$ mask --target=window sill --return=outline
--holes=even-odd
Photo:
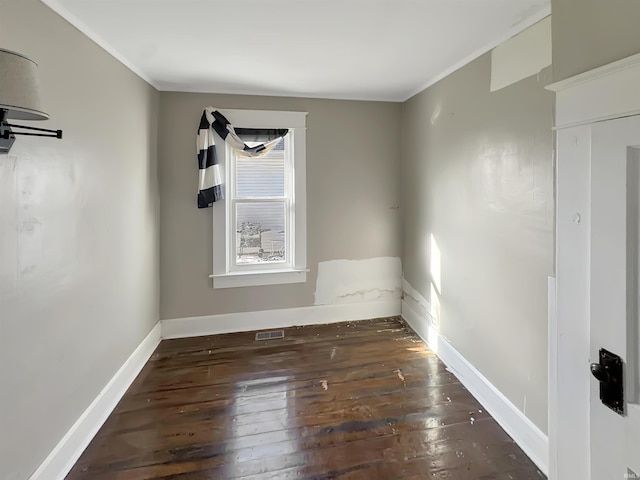
[[[305,283],[308,269],[289,269],[287,270],[271,270],[244,272],[234,272],[222,274],[214,274],[209,276],[213,281],[213,289],[255,286],[300,283]]]

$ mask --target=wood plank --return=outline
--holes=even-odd
[[[287,329],[285,339],[256,341],[254,332],[163,341],[131,387],[67,477],[68,480],[229,479],[472,479],[542,479],[546,478],[447,369],[398,317]]]

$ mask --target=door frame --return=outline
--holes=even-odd
[[[591,377],[589,370],[590,343],[589,294],[589,266],[586,260],[589,251],[590,171],[591,127],[594,123],[640,114],[640,53],[545,87],[556,93],[555,121],[556,141],[556,281],[549,281],[549,342],[548,346],[549,374],[548,397],[549,425],[549,480],[590,477],[589,397]]]

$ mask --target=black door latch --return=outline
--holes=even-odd
[[[620,415],[624,415],[624,386],[623,363],[621,358],[605,349],[601,349],[599,353],[599,363],[595,363],[591,364],[591,372],[596,379],[600,382],[600,398],[602,403]]]

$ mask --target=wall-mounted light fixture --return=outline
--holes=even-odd
[[[15,135],[41,136],[48,137],[62,138],[62,131],[45,129],[7,123],[7,119],[30,120],[46,120],[50,116],[41,110],[37,73],[37,64],[32,60],[20,54],[6,50],[0,48],[0,154],[9,152],[15,140]],[[13,131],[16,128],[30,132]]]

